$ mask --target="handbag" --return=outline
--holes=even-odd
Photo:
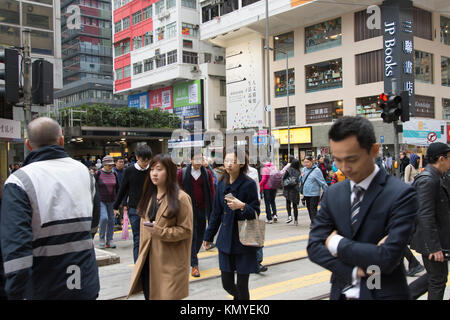
[[[293,187],[297,185],[297,178],[294,176],[293,176],[287,172],[286,173],[290,176],[285,179],[283,179],[283,187],[286,188]]]
[[[128,240],[129,238],[129,221],[128,217],[127,210],[124,209],[123,220],[122,235],[121,239],[124,240]]]
[[[239,241],[245,246],[260,247],[264,247],[265,229],[265,222],[259,218],[255,211],[256,218],[250,220],[244,219],[246,220],[238,220]]]

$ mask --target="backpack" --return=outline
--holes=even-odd
[[[269,179],[267,184],[270,190],[271,189],[280,189],[282,186],[282,175],[280,171],[279,171],[275,168],[271,168],[270,173]]]

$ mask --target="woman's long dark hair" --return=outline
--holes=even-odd
[[[168,208],[166,218],[173,218],[178,214],[179,210],[179,200],[178,202],[179,188],[177,178],[177,167],[168,154],[158,154],[151,159],[149,170],[144,183],[142,195],[137,207],[137,212],[140,217],[145,218],[149,202],[153,199],[156,200],[157,188],[151,180],[150,175],[151,170],[156,164],[160,163],[165,168],[167,173],[166,180],[166,195],[168,204]]]
[[[245,154],[245,160],[244,166],[240,168],[240,174],[244,174],[246,177],[246,175],[248,171],[249,158],[247,154]],[[230,178],[230,176],[226,170],[225,170],[223,174],[219,180],[219,183],[224,180],[225,180],[226,184],[229,184]],[[239,159],[237,152],[238,151],[233,151],[235,152],[224,152],[224,160],[226,156],[226,155],[232,153],[235,155],[236,159]],[[225,167],[225,162],[224,165]]]

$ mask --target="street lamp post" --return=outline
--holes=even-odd
[[[288,140],[288,159],[290,155],[290,119],[289,92],[289,84],[288,69],[289,71],[288,62],[288,53],[278,49],[275,49],[267,46],[265,47],[269,50],[273,50],[275,55],[277,51],[285,55],[286,59],[286,87],[287,107],[287,114]],[[276,36],[274,40],[278,40]]]
[[[270,56],[269,52],[270,48],[269,35],[269,9],[268,0],[265,0],[265,17],[266,45],[267,50],[266,53],[266,61],[267,83],[267,106],[270,106],[271,102],[271,97],[270,74]],[[268,150],[270,155],[271,163],[273,159],[273,154],[271,145],[272,135],[271,115],[271,111],[272,110],[268,109],[268,124],[269,128],[268,133],[269,133],[268,138]]]

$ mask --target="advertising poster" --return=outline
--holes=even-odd
[[[156,108],[167,111],[171,113],[173,112],[173,89],[171,86],[167,87],[149,91],[149,108],[152,109],[156,109]]]
[[[148,109],[148,104],[149,98],[148,92],[143,92],[145,93],[136,94],[128,96],[128,107],[131,107],[143,109]]]
[[[202,99],[201,80],[195,80],[193,81],[185,82],[173,85],[173,95],[174,105],[173,107],[174,113],[178,115],[182,120],[183,129],[192,130],[194,129],[194,121],[201,121],[203,124],[203,106]]]
[[[263,74],[263,48],[262,39],[256,37],[247,41],[243,47],[241,43],[239,46],[227,48],[226,55],[227,106],[227,129],[238,129],[260,127],[264,125],[264,118],[265,114],[264,107],[264,99],[263,95],[264,91]]]
[[[413,119],[403,124],[403,142],[411,145],[422,146],[426,146],[434,142],[440,142],[447,143],[447,122],[439,120],[433,120]]]

